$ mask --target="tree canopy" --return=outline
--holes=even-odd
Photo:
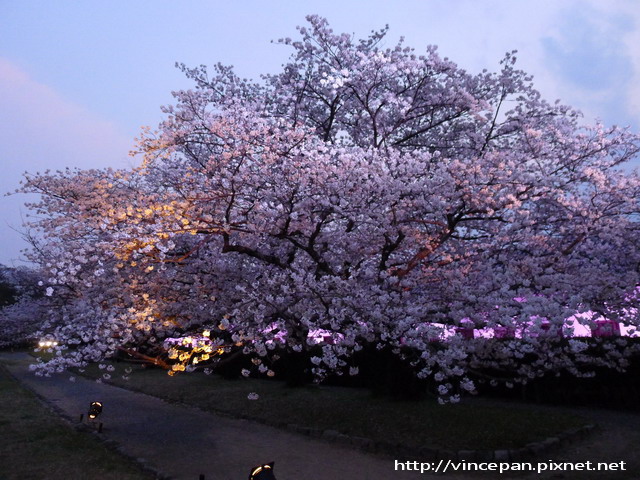
[[[37,368],[43,373],[106,357],[123,348],[175,371],[213,364],[219,354],[240,350],[253,355],[264,371],[272,353],[287,350],[308,354],[318,377],[334,371],[357,373],[350,356],[368,344],[390,349],[410,362],[418,376],[435,378],[441,398],[456,400],[458,389],[474,391],[473,375],[485,368],[520,381],[563,368],[577,375],[596,363],[621,368],[631,348],[625,338],[610,340],[605,350],[577,337],[567,340],[570,319],[585,323],[604,317],[635,325],[640,255],[638,174],[624,167],[640,150],[640,138],[621,127],[583,126],[580,113],[565,105],[545,101],[533,86],[532,77],[517,69],[515,51],[506,54],[497,72],[468,73],[430,47],[421,55],[402,43],[384,48],[385,28],[362,40],[333,32],[325,19],[310,15],[297,40],[279,40],[294,52],[282,71],[256,82],[239,78],[229,66],[181,68],[194,82],[194,89],[175,92],[175,104],[163,108],[165,118],[157,130],[145,129],[138,143],[144,162],[131,170],[71,170],[27,175],[21,191],[41,194],[29,226],[41,236],[29,256],[47,272],[48,299],[54,306],[46,328],[60,341],[60,355]],[[515,338],[452,336],[455,328],[519,331]]]

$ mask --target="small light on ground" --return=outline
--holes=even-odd
[[[88,418],[92,419],[92,420],[96,418],[99,414],[100,415],[103,409],[103,406],[101,402],[96,401],[91,403],[89,409],[88,414]]]

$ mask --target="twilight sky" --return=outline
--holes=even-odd
[[[640,133],[640,0],[322,0],[244,0],[235,4],[222,0],[150,0],[124,1],[0,0],[0,194],[15,190],[23,173],[68,167],[125,167],[136,162],[127,155],[142,125],[156,126],[161,119],[160,105],[171,103],[171,92],[191,85],[174,66],[176,60],[192,66],[220,63],[234,65],[241,76],[257,79],[261,73],[275,73],[291,52],[287,47],[269,43],[276,38],[296,36],[295,26],[303,24],[306,14],[316,13],[328,18],[334,30],[362,37],[388,23],[391,29],[385,45],[392,46],[401,35],[421,54],[429,44],[439,45],[439,52],[473,73],[485,68],[495,71],[504,53],[517,48],[519,67],[534,75],[534,82],[547,100],[558,99],[583,111],[587,123],[598,117],[607,125],[625,125]],[[19,265],[20,250],[26,246],[18,232],[25,214],[25,195],[0,196],[0,263]]]

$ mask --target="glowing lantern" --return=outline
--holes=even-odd
[[[92,420],[96,418],[100,415],[103,409],[103,406],[101,402],[96,401],[91,403],[89,409],[88,414],[88,418]]]
[[[253,468],[250,474],[249,480],[277,480],[274,475],[273,470],[274,462]]]

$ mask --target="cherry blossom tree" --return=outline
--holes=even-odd
[[[195,89],[177,92],[157,131],[145,130],[139,142],[142,166],[128,171],[98,170],[28,174],[21,191],[39,193],[41,200],[31,206],[38,216],[29,224],[43,237],[30,256],[47,270],[50,299],[59,306],[47,325],[61,341],[55,360],[37,367],[44,373],[111,355],[120,348],[174,371],[211,363],[216,355],[238,351],[254,355],[261,370],[268,371],[274,352],[289,351],[307,355],[319,379],[328,373],[358,372],[349,358],[366,345],[389,348],[412,365],[417,375],[435,379],[441,399],[457,400],[460,390],[475,391],[473,379],[489,370],[498,377],[523,381],[562,368],[579,376],[596,364],[622,369],[634,348],[625,337],[608,340],[566,338],[568,318],[587,323],[585,312],[635,325],[640,257],[638,224],[640,181],[626,166],[640,150],[640,139],[624,128],[582,125],[580,113],[562,104],[546,102],[534,88],[531,77],[515,67],[515,52],[506,54],[497,73],[470,74],[429,47],[422,56],[402,43],[384,49],[385,28],[363,40],[333,33],[324,19],[311,15],[298,40],[279,40],[294,51],[281,73],[253,82],[238,78],[230,67],[182,69],[195,83]],[[518,336],[475,338],[452,333],[465,328],[518,332]],[[178,346],[165,338],[182,337]]]

